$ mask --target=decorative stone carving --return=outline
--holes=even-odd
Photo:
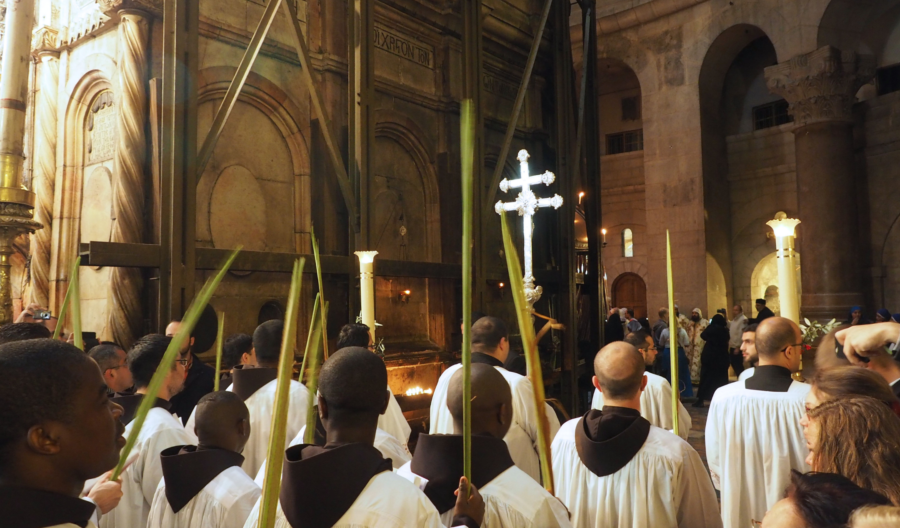
[[[875,71],[875,58],[868,55],[858,55],[854,52],[843,52],[830,46],[825,46],[813,52],[795,57],[786,62],[766,68],[765,74],[770,92],[783,96],[790,104],[790,111],[798,128],[818,122],[852,122],[852,107],[856,100],[856,94],[859,88],[871,80]]]
[[[122,11],[131,10],[143,11],[149,14],[158,15],[162,13],[163,4],[163,0],[96,0],[98,6],[105,15],[111,16]]]
[[[118,135],[114,163],[113,205],[114,217],[111,241],[122,243],[143,243],[144,169],[146,153],[145,127],[147,91],[146,78],[149,26],[148,20],[137,11],[120,11],[118,28],[119,46],[118,67],[119,71],[118,90]],[[110,276],[109,311],[109,327],[113,340],[125,346],[130,346],[141,332],[142,316],[141,296],[142,278],[141,271],[136,268],[112,268]],[[107,2],[119,5],[145,2]]]
[[[44,226],[31,237],[32,255],[31,261],[32,301],[49,308],[50,296],[50,271],[52,240],[53,208],[55,189],[57,141],[58,137],[57,117],[58,113],[59,64],[58,53],[46,51],[40,54],[42,64],[39,77],[40,89],[36,110],[35,150],[33,188],[36,195],[34,214],[35,220]],[[48,30],[41,33],[40,43],[51,48],[56,48],[56,32],[49,28],[40,28]]]
[[[46,26],[35,29],[33,36],[32,47],[36,54],[51,52],[59,53],[54,51],[59,47],[59,33],[56,29]]]

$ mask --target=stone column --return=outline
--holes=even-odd
[[[34,47],[35,53],[42,63],[39,75],[40,90],[37,102],[36,115],[33,185],[33,189],[36,194],[35,217],[44,227],[36,232],[31,241],[31,280],[32,284],[31,301],[49,309],[50,293],[50,269],[52,238],[53,208],[54,201],[58,128],[58,104],[59,54],[57,50],[57,31],[48,27],[42,27],[35,32]]]
[[[852,109],[857,91],[874,76],[874,59],[826,46],[813,52],[795,57],[789,61],[766,69],[766,77],[770,91],[783,97],[790,103],[790,110],[795,122],[796,167],[798,188],[799,219],[803,221],[799,236],[800,252],[804,261],[801,270],[803,289],[801,309],[805,317],[826,321],[834,317],[840,320],[846,317],[850,307],[863,302],[856,189],[853,176],[856,169],[853,150]]]
[[[147,115],[147,78],[149,25],[152,14],[159,11],[161,0],[96,0],[105,14],[118,19],[118,49],[117,58],[118,78],[116,93],[118,108],[118,136],[114,161],[112,242],[125,243],[143,243],[146,141],[145,126]],[[112,268],[110,274],[108,330],[113,340],[127,347],[141,334],[143,315],[141,295],[142,289],[142,276],[139,268]]]

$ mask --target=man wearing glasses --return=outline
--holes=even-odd
[[[801,331],[793,321],[778,317],[770,317],[759,324],[754,337],[759,363],[751,377],[721,388],[715,394],[711,403],[706,428],[706,441],[708,464],[714,485],[720,490],[724,528],[744,528],[750,519],[759,519],[782,498],[783,491],[790,482],[792,469],[804,473],[810,470],[805,461],[808,452],[800,421],[805,412],[805,399],[810,389],[809,385],[795,381],[791,375],[800,370],[803,347]]]
[[[186,375],[183,390],[171,399],[171,412],[177,415],[185,425],[201,397],[213,391],[216,373],[214,368],[204,363],[197,354],[202,354],[208,351],[215,342],[217,330],[217,318],[215,312],[208,304],[190,337],[182,346],[177,359],[185,368]],[[166,336],[174,337],[180,327],[181,321],[171,321],[166,330]]]
[[[109,392],[113,395],[125,392],[133,386],[132,375],[127,365],[125,351],[115,343],[103,343],[92,348],[89,353],[90,357],[99,365]]]
[[[641,415],[653,425],[669,431],[673,431],[672,389],[669,382],[663,377],[647,371],[645,375],[647,379],[647,383],[640,397]],[[652,337],[644,331],[640,331],[629,334],[624,341],[637,348],[644,360],[645,366],[649,368],[654,364],[658,351]],[[679,422],[679,436],[687,440],[692,424],[691,416],[685,407],[679,402],[678,418]],[[604,398],[602,392],[595,390],[592,403],[592,409],[602,410],[604,403]],[[668,361],[669,357],[660,359]]]

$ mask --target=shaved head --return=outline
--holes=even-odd
[[[640,391],[645,370],[645,362],[643,357],[635,346],[625,342],[619,341],[610,344],[600,350],[594,359],[594,371],[602,392],[606,398],[617,400],[626,400],[632,398]]]
[[[249,437],[249,411],[243,400],[235,393],[227,391],[220,391],[207,394],[199,400],[196,410],[195,431],[201,445],[225,448],[240,452],[246,442],[246,438],[241,442],[236,442],[243,433],[242,427],[246,427],[246,436]],[[235,443],[240,443],[240,450],[232,447]]]
[[[799,328],[796,323],[788,319],[780,317],[770,317],[761,322],[757,329],[755,337],[756,349],[760,358],[771,359],[778,356],[786,347],[800,343],[802,340],[802,335]]]
[[[473,435],[486,432],[497,433],[494,429],[499,417],[504,415],[504,408],[509,410],[509,418],[500,421],[505,423],[505,430],[500,434],[491,434],[500,438],[504,437],[511,422],[512,397],[510,388],[504,377],[493,367],[486,364],[476,363],[471,365],[471,397],[472,425]],[[463,420],[463,369],[458,369],[451,378],[447,398],[447,404],[455,423],[461,433]]]
[[[381,359],[366,348],[358,347],[347,347],[339,350],[330,356],[321,369],[319,376],[319,393],[333,411],[370,412],[376,415],[384,413],[387,382],[387,373],[385,364]]]

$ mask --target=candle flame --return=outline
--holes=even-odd
[[[407,396],[412,396],[424,394],[429,394],[429,395],[433,394],[433,389],[429,388],[427,389],[423,389],[419,386],[408,389],[405,394]]]

